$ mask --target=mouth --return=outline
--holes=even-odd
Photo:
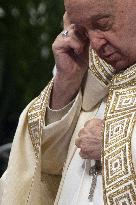
[[[121,57],[120,57],[119,53],[115,52],[112,53],[107,55],[102,55],[101,58],[109,64],[113,65],[118,61],[119,61]]]

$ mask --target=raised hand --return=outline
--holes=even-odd
[[[70,23],[68,19],[67,15],[65,12],[64,21],[64,26],[66,30],[66,36],[62,33],[58,35],[52,46],[53,51],[56,65],[57,69],[57,72],[54,81],[54,86],[52,94],[51,108],[58,109],[65,106],[67,104],[74,98],[78,91],[81,85],[83,79],[88,67],[89,62],[88,55],[89,45],[89,41],[86,34],[86,30],[83,28],[77,25],[73,24],[67,25]],[[61,101],[60,103],[60,99],[61,97]]]

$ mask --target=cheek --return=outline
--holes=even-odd
[[[132,59],[136,57],[136,39],[131,38],[130,36],[125,35],[123,36],[119,39],[117,40],[117,44],[116,44],[119,51],[122,55],[123,56],[127,58],[128,58]]]
[[[123,51],[124,49],[125,53],[126,53],[130,52],[131,48],[135,47],[136,43],[135,44],[136,40],[136,28],[135,30],[134,26],[120,25],[120,27],[115,28],[111,34],[111,39],[113,40],[113,44],[115,44],[119,49]]]
[[[116,49],[116,50],[122,53],[126,52],[128,49],[128,43],[126,43],[131,41],[126,39],[128,38],[125,38],[125,34],[124,36],[121,32],[110,32],[108,33],[109,32],[105,33],[105,39],[107,40],[107,44],[112,45],[110,46]]]

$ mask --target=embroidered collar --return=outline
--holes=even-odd
[[[112,83],[115,85],[113,86],[118,86],[125,87],[129,85],[135,85],[136,83],[136,64],[134,64],[134,65],[130,67],[124,71],[118,74],[116,74],[114,75]]]

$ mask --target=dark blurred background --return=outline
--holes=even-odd
[[[62,18],[64,11],[63,0],[0,0],[0,142],[1,150],[6,150],[8,152],[0,151],[0,175],[2,174],[6,167],[5,161],[4,160],[8,158],[9,148],[8,144],[5,148],[5,144],[12,142],[17,125],[19,116],[27,104],[35,97],[39,94],[41,90],[45,87],[52,76],[52,72],[54,61],[51,46],[55,38],[62,29]]]

